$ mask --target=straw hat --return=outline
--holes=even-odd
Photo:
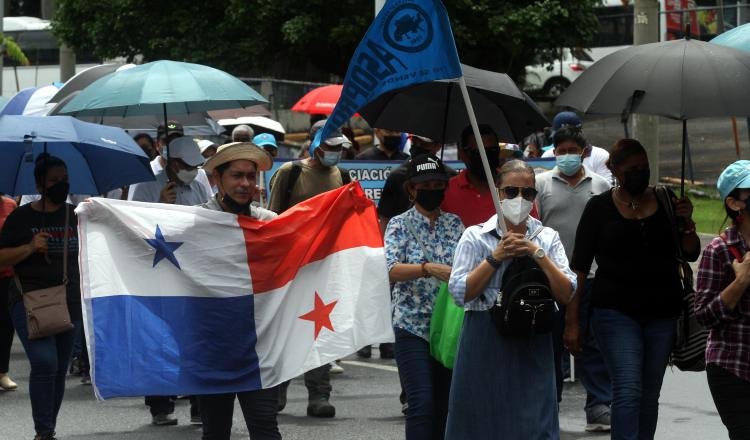
[[[270,169],[272,165],[272,158],[265,150],[250,142],[232,142],[234,143],[224,144],[218,148],[216,154],[209,159],[205,164],[203,168],[207,173],[211,173],[213,169],[223,164],[236,160],[248,160],[255,163],[258,171],[265,171]]]

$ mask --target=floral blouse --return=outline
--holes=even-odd
[[[398,263],[417,264],[429,262],[451,265],[455,248],[464,230],[463,224],[458,216],[442,211],[435,222],[434,227],[430,227],[430,221],[413,207],[404,213],[394,217],[389,221],[385,234],[385,250],[387,266],[389,271]],[[433,306],[439,290],[440,282],[437,278],[429,277],[394,283],[392,294],[392,310],[393,326],[407,331],[429,341],[429,329]],[[407,225],[408,221],[418,238],[431,255],[432,259],[426,258],[419,244]]]

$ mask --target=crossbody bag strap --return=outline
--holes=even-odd
[[[404,222],[407,228],[415,239],[420,247],[424,255],[428,262],[432,262],[433,260],[431,253],[427,249],[419,238],[410,220],[405,218]]]
[[[743,257],[739,250],[738,250],[736,246],[731,245],[727,242],[727,238],[725,233],[721,232],[720,237],[725,244],[732,256],[734,256],[737,261],[741,263],[743,261]]]
[[[64,237],[63,244],[63,272],[62,283],[66,285],[68,284],[68,274],[67,269],[68,259],[69,219],[70,215],[69,208],[65,203],[65,226],[63,236]],[[16,288],[18,289],[19,293],[23,294],[23,290],[18,275],[14,273],[14,280]]]
[[[661,205],[665,212],[670,225],[672,228],[672,236],[676,248],[677,256],[680,260],[684,260],[681,242],[679,237],[676,219],[670,197],[667,188],[662,185],[657,185],[655,188],[655,194],[659,205]]]
[[[68,246],[69,232],[70,212],[70,208],[67,204],[64,204],[65,212],[64,240],[63,241],[63,274],[62,283],[67,286],[68,282]]]

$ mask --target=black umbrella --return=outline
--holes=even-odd
[[[457,79],[436,81],[414,85],[386,93],[358,110],[359,114],[373,127],[402,131],[432,138],[433,140],[446,143],[456,141],[465,127],[469,125],[469,119]],[[524,137],[549,125],[543,113],[529,97],[519,89],[507,75],[462,65],[464,76],[478,123],[490,125],[498,134],[500,140],[513,143],[520,143]]]
[[[750,116],[750,54],[738,50],[688,38],[679,40],[633,46],[613,53],[594,63],[557,99],[556,105],[571,107],[589,114],[619,114],[627,128],[627,119],[631,113],[651,114],[681,120],[683,124],[681,194],[684,193],[685,158],[689,148],[687,140],[687,119],[702,117],[735,116]]]

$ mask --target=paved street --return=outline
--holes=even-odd
[[[289,390],[290,401],[279,420],[283,437],[290,440],[357,439],[379,440],[403,438],[403,421],[398,400],[399,384],[394,362],[376,359],[361,361],[353,357],[344,361],[345,373],[333,377],[334,394],[332,400],[337,410],[337,418],[328,420],[313,419],[305,416],[306,402],[306,391],[301,380],[295,380]],[[142,399],[119,399],[103,402],[95,400],[90,386],[80,384],[76,376],[68,379],[65,400],[58,421],[57,431],[61,440],[141,440],[200,439],[200,429],[187,424],[189,416],[189,406],[186,400],[179,400],[176,411],[181,423],[175,427],[154,427],[149,424],[150,418]],[[658,439],[720,439],[727,437],[713,405],[703,374],[674,372],[668,371],[662,393]],[[29,366],[20,344],[17,340],[14,345],[11,366],[12,377],[21,385],[18,391],[0,393],[0,440],[32,439],[33,435],[30,407],[27,389]],[[609,435],[592,435],[584,433],[585,422],[582,411],[585,395],[580,383],[567,383],[561,410],[562,440],[587,439],[607,439]],[[238,405],[235,410],[234,425],[235,438],[247,438],[247,432]]]

